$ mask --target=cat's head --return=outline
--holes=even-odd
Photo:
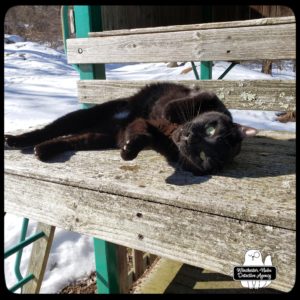
[[[180,155],[180,162],[184,168],[190,170],[195,174],[203,175],[206,174],[212,174],[221,169],[228,162],[229,162],[240,152],[242,140],[247,137],[256,135],[257,130],[251,127],[243,126],[233,122],[231,118],[227,115],[219,112],[207,112],[198,116],[191,121],[179,126],[172,134],[172,139],[178,148]]]

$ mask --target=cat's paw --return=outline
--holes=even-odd
[[[123,160],[132,160],[137,157],[138,152],[134,151],[133,142],[129,140],[127,140],[123,146],[121,150],[121,156]]]
[[[138,153],[144,148],[147,143],[149,137],[144,135],[140,135],[136,137],[128,140],[125,142],[121,150],[121,155],[122,159],[127,160],[132,160],[137,157]]]
[[[48,146],[46,145],[40,144],[34,147],[34,154],[38,160],[39,159],[41,161],[46,161],[50,159],[53,156],[50,151]]]
[[[15,135],[17,136],[6,134],[4,136],[4,143],[6,147],[11,148],[23,148],[32,146],[31,143],[28,142],[25,136],[21,135]]]
[[[4,137],[4,143],[6,147],[13,148],[17,148],[21,147],[20,144],[20,138],[19,140],[18,136],[8,135],[10,134],[5,134]]]

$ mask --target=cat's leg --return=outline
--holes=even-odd
[[[121,157],[125,160],[131,160],[135,158],[142,149],[148,148],[153,150],[159,153],[165,157],[169,161],[176,161],[178,158],[178,149],[170,137],[171,133],[178,126],[170,123],[165,120],[154,120],[136,119],[135,121],[128,125],[120,140],[119,145],[121,149]]]
[[[114,123],[113,118],[116,113],[121,112],[126,109],[128,105],[128,101],[124,98],[119,100],[103,103],[88,109],[83,109],[71,112],[59,118],[51,123],[40,129],[14,136],[12,135],[4,135],[6,146],[19,148],[33,146],[47,140],[66,135],[77,134],[82,132],[86,132],[95,128],[100,131],[104,131],[100,128],[105,127],[106,129],[108,123],[113,127]]]
[[[73,150],[99,150],[104,149],[115,148],[116,144],[114,138],[111,136],[99,133],[85,133],[81,134],[55,138],[41,143],[35,146],[34,152],[38,159],[42,161],[46,161],[56,155],[66,151]]]
[[[151,145],[152,140],[152,136],[150,132],[149,133],[148,123],[143,119],[138,118],[127,126],[119,140],[118,144],[121,149],[121,157],[125,160],[133,160],[138,154],[142,150],[146,147]]]

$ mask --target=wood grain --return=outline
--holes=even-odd
[[[23,154],[18,150],[5,150],[5,211],[58,227],[103,239],[111,242],[229,275],[231,275],[234,266],[242,264],[245,252],[250,249],[259,249],[264,255],[271,254],[273,265],[277,267],[278,275],[271,287],[286,291],[292,289],[295,279],[295,226],[296,222],[295,203],[295,133],[261,131],[258,136],[245,140],[241,153],[232,164],[216,176],[193,176],[190,172],[175,171],[159,155],[152,151],[144,151],[132,162],[121,161],[118,150],[77,152],[73,157],[71,152],[61,155],[49,163],[43,163],[37,160],[30,154]],[[141,213],[143,217],[138,217],[136,213]]]
[[[21,178],[17,175],[5,175],[5,211],[49,224],[64,229],[99,238],[143,251],[147,251],[161,256],[229,275],[231,275],[234,267],[243,263],[245,252],[249,249],[260,249],[264,257],[267,253],[272,255],[272,260],[278,271],[274,287],[287,291],[293,286],[295,273],[295,231],[277,227],[249,222],[170,205],[142,200],[125,196],[120,196],[104,193],[94,190],[80,188],[68,185],[39,180],[27,177]],[[137,211],[143,211],[143,218],[135,217]],[[250,195],[248,200],[253,201]]]
[[[241,80],[237,81],[233,80],[181,80],[179,81],[165,81],[183,84],[189,87],[198,87],[215,92],[228,108],[243,109],[282,111],[291,110],[295,110],[296,106],[296,86],[294,80]],[[111,100],[130,96],[138,92],[144,85],[163,81],[151,81],[143,80],[139,81],[117,80],[80,80],[78,83],[78,97],[80,102],[97,104],[106,102]]]
[[[118,277],[119,283],[120,294],[128,293],[129,291],[128,269],[127,256],[127,248],[121,245],[117,245],[117,255],[118,267],[119,279]]]
[[[251,26],[228,28],[208,29],[184,31],[165,32],[111,36],[102,37],[67,39],[67,49],[68,63],[75,64],[143,62],[186,61],[240,60],[275,59],[295,59],[296,55],[295,38],[295,24],[279,24],[275,25]]]
[[[199,24],[176,25],[166,26],[139,28],[129,29],[113,30],[97,32],[90,32],[88,37],[118,36],[119,35],[142,34],[151,33],[167,32],[182,31],[201,30],[205,29],[232,28],[254,26],[274,25],[283,24],[291,24],[295,23],[295,17],[291,16],[292,17],[283,17],[265,18],[249,20],[238,21],[220,22],[215,22]]]
[[[5,174],[9,174],[49,181],[102,192],[115,195],[126,196],[152,202],[163,203],[180,207],[242,220],[286,228],[295,229],[295,133],[262,131],[255,137],[246,139],[243,144],[241,153],[236,157],[234,162],[217,175],[213,176],[195,176],[191,173],[179,170],[175,171],[162,157],[153,151],[142,151],[135,160],[127,162],[122,160],[118,150],[77,152],[73,157],[71,152],[61,155],[49,163],[43,163],[39,161],[32,155],[25,155],[16,150],[5,151]]]
[[[145,269],[144,260],[143,255],[145,254],[143,252],[135,249],[133,251],[133,265],[135,276],[136,281],[143,273]]]
[[[39,293],[42,283],[51,247],[55,231],[55,227],[42,223],[38,223],[37,227],[36,232],[44,232],[45,236],[34,242],[33,245],[29,262],[28,270],[27,271],[27,275],[32,274],[34,275],[34,279],[25,284],[22,289],[22,294],[35,294]]]

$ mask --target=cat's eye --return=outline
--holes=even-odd
[[[201,150],[200,155],[201,160],[205,160],[206,158],[206,156],[204,152],[202,151]]]
[[[205,130],[207,136],[213,136],[216,130],[215,127],[211,126],[210,126],[206,128],[206,132]]]

